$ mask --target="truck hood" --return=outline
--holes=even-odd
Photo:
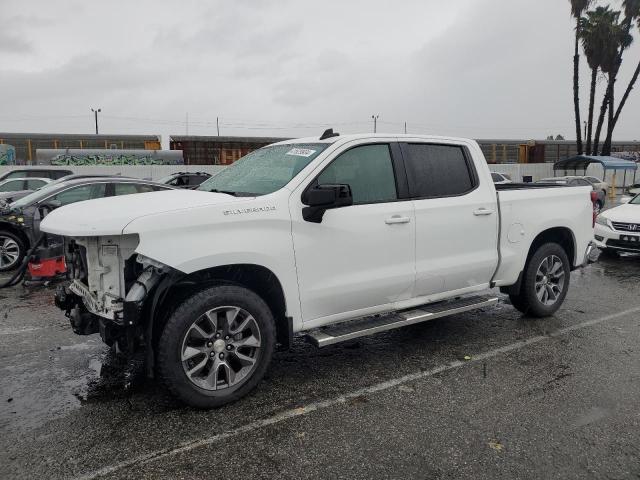
[[[61,207],[48,214],[42,221],[39,229],[44,232],[64,236],[78,237],[85,236],[120,235],[125,227],[134,220],[145,216],[200,207],[234,203],[240,201],[246,201],[247,197],[237,198],[226,194],[189,190],[175,190],[163,191],[135,194],[104,198],[80,202]]]

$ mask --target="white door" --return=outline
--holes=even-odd
[[[415,199],[416,229],[416,279],[414,296],[419,297],[448,292],[478,289],[488,285],[497,265],[498,213],[494,189],[481,182],[491,182],[490,177],[479,179],[470,154],[464,146],[456,144],[430,144],[409,142],[402,144],[411,194]]]
[[[321,324],[371,312],[383,306],[411,296],[415,274],[415,257],[414,253],[415,223],[413,204],[409,199],[399,200],[397,183],[394,172],[394,162],[389,144],[380,143],[354,146],[343,151],[326,164],[321,173],[301,187],[301,191],[316,184],[349,184],[352,190],[354,205],[327,210],[320,223],[306,222],[302,216],[302,204],[300,190],[293,194],[290,203],[294,246],[303,321]]]

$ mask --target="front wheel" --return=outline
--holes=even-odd
[[[184,301],[169,318],[159,339],[157,364],[159,377],[171,393],[188,405],[200,408],[218,407],[243,397],[256,387],[266,372],[274,350],[276,334],[274,318],[267,304],[255,293],[242,287],[225,285],[213,287],[198,293]]]
[[[0,231],[0,272],[12,270],[20,265],[26,253],[26,249],[21,239],[9,231]]]
[[[553,315],[560,307],[564,301],[569,287],[570,273],[570,264],[565,251],[561,246],[555,243],[548,243],[539,247],[530,258],[525,266],[521,288],[518,294],[509,296],[514,307],[523,313],[536,317],[545,317]]]

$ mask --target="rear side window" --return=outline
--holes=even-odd
[[[409,157],[405,159],[408,178],[413,197],[428,198],[462,195],[474,189],[476,185],[476,177],[472,165],[468,162],[464,150],[461,146],[447,145],[417,144],[409,144],[404,148]]]
[[[0,185],[0,192],[12,192],[22,190],[24,185],[24,181],[21,179],[14,179],[16,180],[7,181],[7,182]]]
[[[14,170],[5,177],[5,179],[18,178],[23,178],[28,176],[28,172],[27,172],[23,170]]]
[[[97,198],[101,198],[105,196],[106,184],[104,183],[97,184],[84,185],[68,189],[54,196],[53,199],[58,200],[63,205],[65,205],[81,201],[84,201]]]
[[[206,176],[198,175],[194,175],[189,177],[189,185],[194,186],[200,185],[203,182],[209,177]]]
[[[491,173],[492,178],[494,182],[502,181],[502,177],[499,174],[495,173]]]
[[[146,193],[150,192],[157,191],[157,189],[150,185],[144,184],[136,184],[136,188],[138,193]]]
[[[137,187],[135,184],[127,183],[118,183],[114,185],[114,195],[117,196],[133,194],[138,193]]]
[[[376,145],[368,145],[352,148],[339,156],[318,176],[317,181],[318,185],[327,184],[347,184],[351,186],[354,204],[361,204],[393,201],[397,199],[395,178],[388,144],[378,144]]]

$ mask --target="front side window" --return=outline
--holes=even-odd
[[[421,198],[443,197],[461,195],[471,191],[475,188],[476,184],[473,168],[468,162],[462,147],[453,145],[413,144],[407,144],[406,149],[407,154],[406,163],[407,173],[413,196]]]
[[[269,146],[253,151],[201,184],[198,190],[230,193],[239,196],[263,195],[275,192],[286,185],[304,168],[330,145],[326,143],[313,143],[309,144],[286,144]]]
[[[65,205],[73,203],[97,198],[101,198],[105,196],[106,185],[104,182],[99,184],[83,185],[66,190],[52,197],[53,200],[59,201],[61,205]]]
[[[388,144],[378,144],[376,145],[368,145],[352,148],[335,159],[317,178],[317,184],[347,184],[351,186],[354,204],[359,204],[392,201],[397,199],[397,192],[391,156]]]
[[[34,190],[39,188],[46,184],[47,183],[42,180],[27,180],[26,183],[26,189],[30,190]]]

